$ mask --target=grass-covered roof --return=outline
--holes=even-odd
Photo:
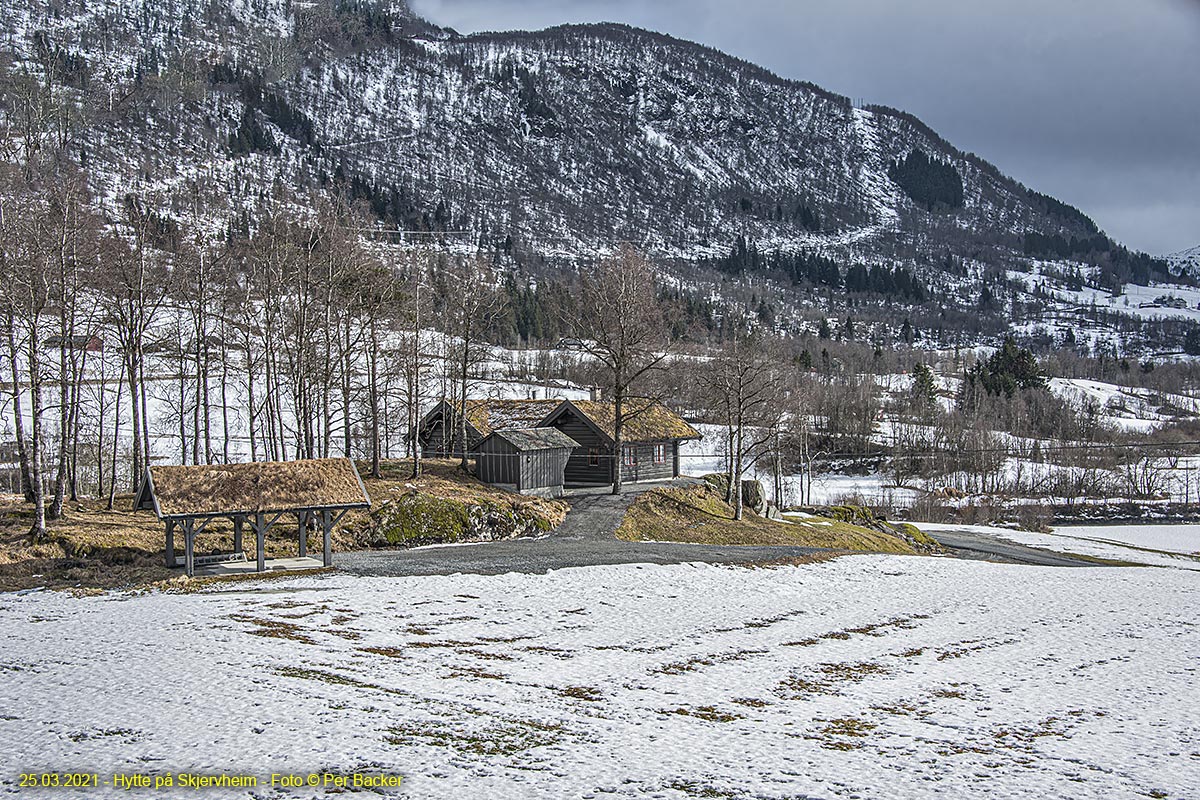
[[[703,438],[699,432],[675,413],[659,402],[643,398],[629,398],[624,405],[625,423],[623,427],[623,440],[627,442],[637,442],[696,439]],[[615,403],[608,401],[579,401],[569,402],[610,440],[615,440],[616,416]]]
[[[151,466],[134,503],[134,509],[153,509],[160,518],[263,513],[302,509],[369,507],[370,500],[352,460],[346,459],[315,459],[284,462],[256,462],[237,464],[186,466]]]

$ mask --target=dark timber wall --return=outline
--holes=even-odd
[[[623,482],[670,480],[678,475],[678,442],[673,440],[628,443],[622,446],[633,449],[634,463],[626,465],[624,458],[615,459],[610,445],[587,424],[568,411],[556,419],[551,425],[565,433],[581,445],[572,452],[565,469],[565,483],[567,487],[604,485],[612,482],[612,464],[616,462],[621,464]],[[662,445],[662,461],[655,464],[654,457],[655,445]]]
[[[490,437],[481,444],[476,456],[476,469],[478,477],[486,483],[517,487],[520,479],[520,461],[519,454],[511,444],[495,437]]]
[[[445,416],[440,414],[421,428],[422,454],[426,457],[434,457],[459,458],[462,454],[462,449],[459,445],[459,430],[457,425],[447,425]],[[469,424],[467,430],[467,438],[468,450],[474,447],[481,439]]]
[[[595,433],[593,429],[573,414],[564,413],[554,421],[552,426],[566,434],[579,443],[580,447],[573,449],[565,468],[565,485],[570,486],[597,486],[611,483],[612,475],[610,471],[612,460],[610,447]]]
[[[518,492],[560,494],[563,487],[565,466],[570,457],[570,448],[549,448],[537,450],[521,451],[500,437],[493,436],[484,440],[478,449],[476,461],[478,478],[487,483],[514,487]]]
[[[627,451],[632,450],[634,455],[633,464],[626,463],[627,459],[622,457],[622,480],[630,482],[669,480],[676,476],[675,455],[677,444],[671,440],[656,442],[639,442],[622,445]],[[662,461],[657,464],[654,460],[655,445],[661,446]]]

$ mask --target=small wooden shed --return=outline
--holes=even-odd
[[[554,428],[528,428],[494,431],[482,440],[476,448],[476,474],[482,481],[524,494],[557,497],[563,493],[564,473],[567,462],[578,443],[569,436]]]
[[[195,539],[213,520],[226,518],[234,522],[233,552],[205,556],[203,562],[220,563],[246,559],[243,550],[243,530],[247,523],[256,537],[257,572],[266,571],[265,535],[286,516],[295,515],[298,538],[298,558],[295,567],[332,566],[331,529],[351,510],[369,508],[371,501],[354,464],[350,459],[316,459],[285,462],[254,462],[237,464],[186,466],[149,466],[134,502],[134,510],[151,510],[166,523],[166,561],[168,568],[182,565],[176,559],[174,534],[177,527],[183,532],[185,548],[183,565],[190,577],[196,570]],[[319,563],[307,556],[307,535],[310,524],[316,523],[323,534],[323,558]]]

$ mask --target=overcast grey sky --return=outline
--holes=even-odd
[[[853,98],[900,108],[920,117],[960,149],[977,153],[1027,185],[1080,207],[1115,238],[1135,248],[1161,255],[1200,244],[1200,0],[412,0],[413,8],[432,21],[464,33],[484,30],[535,29],[568,22],[616,21],[661,31],[713,46],[762,65],[783,76],[810,81]]]

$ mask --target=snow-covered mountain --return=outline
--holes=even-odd
[[[407,229],[466,232],[456,237],[534,269],[593,257],[625,239],[662,259],[711,265],[743,243],[742,256],[725,271],[773,274],[780,279],[781,307],[789,304],[788,287],[804,281],[796,269],[780,269],[776,253],[831,257],[844,272],[853,264],[911,268],[939,305],[994,314],[1022,302],[1030,308],[1051,308],[1055,289],[1117,293],[1126,281],[1169,280],[1166,264],[1114,246],[1084,213],[1023,186],[990,164],[951,145],[913,116],[883,107],[856,108],[848,99],[694,43],[614,24],[564,26],[543,31],[460,35],[417,18],[401,0],[297,3],[283,0],[34,0],[8,11],[0,25],[16,71],[52,72],[87,111],[71,135],[99,201],[116,217],[127,194],[149,197],[186,225],[197,194],[216,200],[204,217],[215,228],[240,226],[257,203],[284,192],[302,210],[321,189],[342,184],[385,224]]]
[[[1174,267],[1181,270],[1186,270],[1195,275],[1200,276],[1200,245],[1165,256],[1164,259]]]

